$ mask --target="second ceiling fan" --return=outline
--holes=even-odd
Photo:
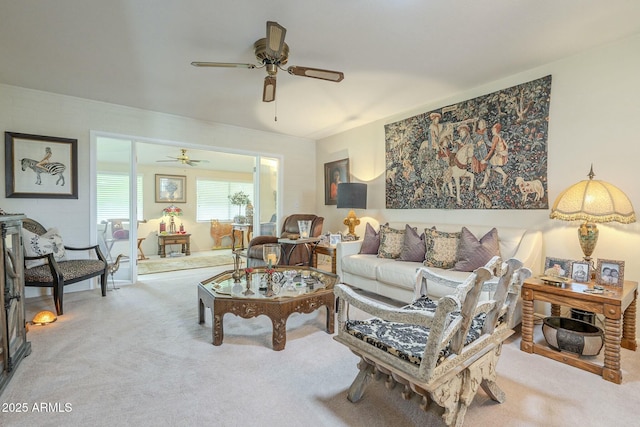
[[[263,96],[262,98],[263,102],[270,102],[275,100],[276,88],[276,76],[278,69],[285,71],[292,75],[307,77],[335,82],[339,82],[343,80],[344,76],[342,72],[308,67],[296,66],[282,67],[288,62],[289,47],[284,41],[286,33],[286,28],[273,21],[268,21],[266,25],[266,38],[261,38],[254,43],[254,52],[259,65],[240,63],[208,62],[193,61],[191,64],[198,67],[230,67],[254,69],[257,68],[265,68],[268,75],[264,78]]]

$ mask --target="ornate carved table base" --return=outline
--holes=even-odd
[[[205,308],[210,308],[213,321],[212,334],[213,345],[218,346],[222,344],[224,335],[223,318],[227,312],[246,319],[256,317],[260,315],[265,315],[271,319],[273,328],[272,339],[273,349],[279,351],[285,349],[286,339],[286,321],[293,312],[309,314],[323,306],[327,309],[326,320],[326,333],[334,334],[335,312],[335,297],[333,293],[333,285],[338,276],[317,272],[316,274],[322,274],[331,281],[327,289],[319,289],[315,291],[294,296],[267,298],[256,298],[237,296],[216,297],[202,282],[198,286],[199,312],[199,323],[204,324]]]

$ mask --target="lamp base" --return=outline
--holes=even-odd
[[[349,231],[347,235],[353,237],[357,240],[359,238],[355,233],[355,227],[360,224],[360,219],[357,218],[355,212],[352,210],[350,210],[346,218],[344,219],[343,224],[347,226],[348,226]]]
[[[583,260],[591,265],[591,279],[594,279],[596,271],[593,259],[591,257],[597,243],[599,235],[599,231],[595,223],[584,222],[578,229],[578,236],[580,245],[584,255]]]
[[[585,222],[579,227],[578,232],[579,242],[586,260],[590,258],[596,246],[599,234],[599,231],[595,223],[591,223]]]

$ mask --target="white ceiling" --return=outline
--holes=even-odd
[[[0,83],[19,86],[266,131],[316,139],[335,134],[582,51],[640,33],[640,1],[636,0],[347,0],[179,0],[0,0]],[[192,67],[190,61],[254,62],[252,43],[265,35],[266,20],[274,20],[287,28],[286,41],[290,47],[289,64],[344,71],[345,79],[340,84],[278,73],[277,103],[261,103],[264,70],[205,68]]]

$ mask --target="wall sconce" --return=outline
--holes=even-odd
[[[591,263],[591,255],[595,248],[598,239],[599,231],[595,223],[606,223],[615,221],[625,224],[636,222],[636,217],[632,204],[628,197],[619,189],[613,185],[603,181],[593,179],[594,175],[592,166],[587,179],[575,184],[562,192],[555,201],[551,210],[550,218],[570,221],[583,220],[584,222],[578,229],[579,240],[584,256],[584,260]]]
[[[350,210],[343,222],[349,229],[348,235],[358,240],[358,236],[355,235],[355,227],[360,224],[360,220],[356,216],[354,209],[366,209],[367,191],[367,185],[363,183],[338,183],[337,208],[346,208]]]
[[[46,324],[55,322],[57,319],[56,315],[52,312],[51,311],[43,310],[36,314],[32,320],[32,324],[46,325]]]

